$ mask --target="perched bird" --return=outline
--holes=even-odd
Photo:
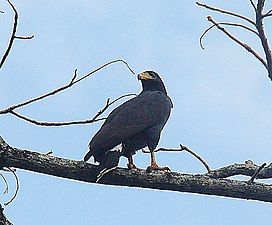
[[[97,177],[98,180],[106,173],[111,170],[116,168],[119,162],[119,157],[124,156],[128,158],[128,168],[131,169],[136,168],[132,156],[139,150],[147,146],[151,155],[151,164],[147,169],[147,171],[158,170],[169,170],[169,167],[159,167],[156,161],[154,151],[158,144],[161,132],[167,121],[170,115],[171,109],[173,106],[171,99],[168,97],[166,89],[161,79],[158,74],[152,71],[146,71],[139,74],[138,77],[142,84],[142,92],[136,97],[125,102],[111,112],[102,126],[89,143],[89,152],[84,156],[84,161],[86,161],[93,156],[95,161],[100,162]],[[121,146],[121,149],[116,149],[117,145]]]

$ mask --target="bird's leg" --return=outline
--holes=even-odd
[[[151,158],[151,165],[147,167],[146,172],[148,172],[148,173],[154,170],[157,170],[170,171],[170,168],[168,167],[159,167],[156,161],[154,150],[150,150]]]
[[[128,157],[128,164],[127,165],[128,169],[137,169],[136,165],[133,163],[133,160],[132,155]]]

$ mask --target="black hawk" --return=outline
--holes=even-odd
[[[169,170],[169,167],[159,167],[156,161],[154,151],[158,144],[161,132],[167,121],[170,115],[171,109],[173,106],[172,102],[168,95],[164,84],[159,75],[152,71],[146,71],[139,74],[138,77],[142,84],[142,92],[136,97],[125,102],[111,112],[102,126],[89,143],[89,152],[84,156],[84,161],[86,161],[93,156],[95,161],[99,162],[99,165],[97,178],[99,179],[107,172],[117,167],[120,157],[124,156],[128,158],[128,168],[131,169],[136,168],[132,156],[139,150],[147,146],[151,155],[151,164],[147,169],[148,171],[157,170]],[[115,149],[117,145],[121,146],[121,149]]]

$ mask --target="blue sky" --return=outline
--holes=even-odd
[[[200,48],[198,43],[201,33],[210,25],[206,20],[206,15],[212,15],[215,20],[219,21],[226,18],[197,7],[193,1],[185,0],[181,1],[127,1],[123,0],[105,1],[36,1],[32,0],[22,1],[13,1],[20,13],[18,35],[36,35],[31,41],[16,41],[9,57],[0,73],[0,109],[49,91],[69,81],[75,68],[82,75],[113,59],[121,58],[127,61],[135,71],[154,70],[162,76],[174,104],[174,108],[170,119],[163,132],[159,146],[168,147],[176,147],[181,143],[189,147],[206,159],[213,169],[234,163],[241,163],[249,159],[258,164],[269,163],[272,156],[272,116],[272,82],[268,79],[266,71],[258,61],[217,30],[213,30],[204,38],[205,52]],[[271,216],[272,210],[270,204],[258,202],[192,194],[89,184],[18,170],[21,185],[19,195],[13,203],[5,209],[12,223],[23,225],[76,225],[86,224],[103,225],[116,224],[120,225],[165,224],[177,225],[184,224],[189,225],[272,224]],[[98,73],[67,91],[48,99],[21,109],[19,112],[38,120],[58,121],[90,118],[102,107],[108,97],[115,98],[126,93],[138,93],[141,89],[140,82],[121,64],[116,64]],[[86,152],[88,142],[102,123],[80,126],[51,128],[35,126],[7,115],[0,117],[0,133],[11,145],[44,153],[52,150],[54,155],[72,159],[81,160]],[[185,153],[157,153],[158,163],[163,166],[168,166],[174,171],[185,173],[205,173],[203,166],[191,156]],[[11,30],[13,16],[5,1],[0,0],[0,9],[6,13],[0,15],[0,51],[4,52]],[[249,1],[215,1],[205,1],[219,7],[241,12],[250,17],[254,16]],[[253,35],[231,28],[231,31],[258,49],[259,41]],[[138,152],[135,158],[137,166],[145,169],[149,163],[149,156]],[[267,20],[267,32],[272,37],[271,21]],[[5,174],[11,185],[14,189],[14,180],[10,174]],[[6,196],[1,196],[1,202],[5,202],[11,197],[11,193]],[[123,167],[127,164],[125,158],[119,165]],[[230,17],[226,21],[234,21]]]

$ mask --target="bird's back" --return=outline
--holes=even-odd
[[[111,112],[106,120],[99,130],[92,139],[89,145],[91,151],[96,160],[99,161],[99,158],[107,152],[119,144],[145,130],[153,126],[160,125],[162,129],[164,125],[169,117],[172,106],[172,103],[169,97],[163,93],[158,91],[145,91],[140,94],[136,97],[124,103],[115,109]]]

